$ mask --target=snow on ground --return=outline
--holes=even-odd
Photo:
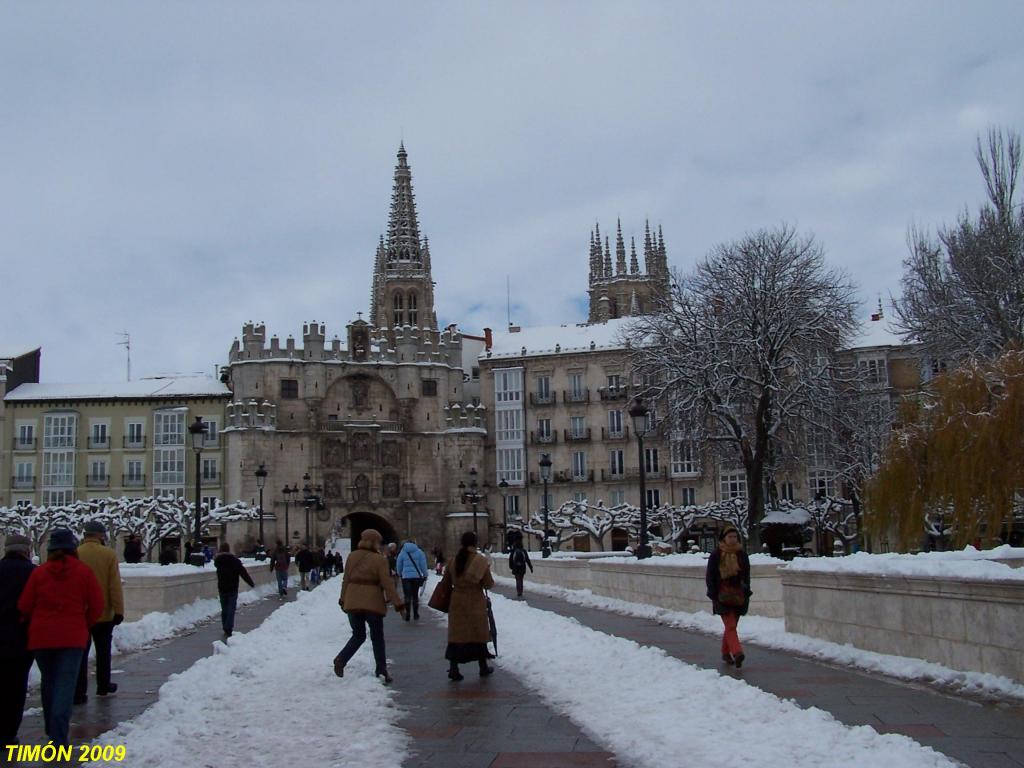
[[[956,762],[901,735],[881,735],[868,726],[847,727],[819,708],[806,709],[716,671],[701,669],[668,656],[664,651],[593,630],[573,620],[495,595],[492,599],[499,631],[501,671],[516,674],[550,705],[566,714],[597,742],[616,754],[623,764],[655,768],[666,765],[666,755],[706,768],[734,768],[738,761],[754,761],[761,768],[819,768],[823,766],[885,766],[889,768],[954,768]]]
[[[938,577],[963,579],[1024,581],[1024,568],[1012,568],[1000,560],[1024,559],[1024,550],[1005,545],[995,549],[980,551],[970,546],[961,551],[939,552],[924,552],[916,554],[872,554],[861,552],[841,557],[796,559],[785,566],[789,571],[822,572],[904,577]]]
[[[882,654],[786,631],[783,619],[747,615],[740,620],[739,631],[741,641],[795,653],[838,665],[889,676],[901,680],[927,683],[988,700],[1024,703],[1024,685],[1009,678],[989,674],[956,670],[921,659]],[[575,590],[528,582],[526,589],[527,599],[530,592],[543,594],[577,604],[656,621],[667,625],[719,636],[723,630],[720,618],[710,613],[702,612],[689,613],[595,595],[589,590]],[[495,576],[496,583],[514,587],[514,579]]]
[[[348,636],[347,622],[337,603],[338,589],[330,585],[310,592],[300,592],[298,601],[285,604],[253,631],[213,644],[215,653],[169,679],[160,689],[158,701],[136,718],[103,735],[98,743],[127,746],[125,763],[99,763],[95,765],[165,766],[274,768],[298,763],[326,768],[370,766],[399,767],[407,754],[408,734],[396,725],[402,713],[393,703],[395,693],[375,678],[369,640],[349,663],[344,680],[334,676],[331,662]]]

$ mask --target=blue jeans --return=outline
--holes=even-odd
[[[69,743],[68,735],[74,696],[83,649],[79,648],[36,649],[35,655],[41,674],[41,694],[46,735],[57,745],[64,745]]]
[[[379,615],[363,611],[349,611],[347,614],[353,635],[337,657],[345,666],[351,658],[366,640],[366,626],[368,623],[375,662],[375,672],[380,675],[387,671],[383,624],[384,618]]]
[[[238,592],[219,592],[222,615],[221,620],[224,633],[230,635],[233,631],[235,617],[237,605]]]
[[[278,570],[276,573],[279,596],[287,596],[288,578],[288,572]]]

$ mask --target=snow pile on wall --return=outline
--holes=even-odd
[[[992,550],[981,551],[968,547],[961,551],[908,554],[872,554],[861,552],[842,557],[797,559],[784,566],[785,570],[824,573],[838,573],[895,577],[929,577],[963,579],[1024,581],[1024,569],[1014,569],[999,560],[1024,558],[1024,549],[1003,546]]]

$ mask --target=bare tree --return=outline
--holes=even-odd
[[[669,293],[654,314],[638,317],[626,331],[632,369],[644,379],[643,394],[669,410],[664,424],[717,446],[720,457],[741,463],[747,479],[747,508],[752,539],[758,537],[758,523],[764,511],[765,476],[787,425],[791,434],[815,406],[815,399],[830,386],[833,364],[829,351],[846,347],[857,326],[855,288],[843,272],[827,268],[822,248],[810,237],[801,237],[788,225],[747,235],[741,240],[716,246],[689,277],[675,276]]]
[[[972,359],[991,359],[1011,346],[1024,347],[1024,207],[1013,202],[1021,161],[1020,134],[991,129],[984,144],[979,136],[975,155],[986,185],[987,199],[974,218],[965,211],[954,226],[940,227],[936,237],[913,226],[908,235],[910,254],[904,261],[903,296],[895,304],[897,324],[907,341],[920,343],[937,361],[957,362]]]

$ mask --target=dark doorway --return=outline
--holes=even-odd
[[[363,531],[369,528],[376,529],[382,535],[384,543],[398,542],[398,538],[393,526],[380,516],[366,512],[351,513],[345,518],[350,529],[353,552],[357,547]]]

